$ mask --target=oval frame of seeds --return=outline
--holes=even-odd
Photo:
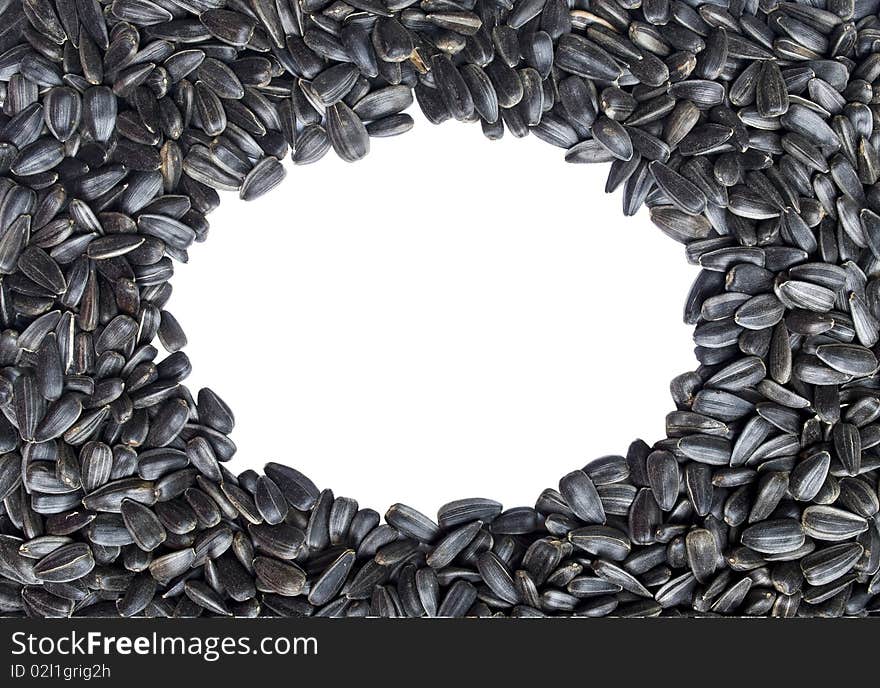
[[[540,0],[298,2],[170,3],[165,0],[11,0],[0,13],[0,585],[1,613],[44,617],[91,616],[655,616],[659,615],[858,616],[880,613],[880,375],[880,134],[874,89],[880,89],[880,23],[877,0],[644,2]],[[226,190],[250,201],[281,184],[287,154],[299,166],[318,161],[330,150],[352,163],[369,153],[371,138],[403,134],[414,125],[406,110],[415,100],[429,122],[478,121],[489,139],[531,134],[562,149],[571,164],[611,163],[606,191],[622,190],[624,215],[648,206],[652,220],[701,270],[685,302],[684,321],[693,326],[698,369],[673,378],[666,437],[571,471],[531,506],[508,508],[486,497],[449,501],[434,519],[400,503],[381,514],[318,486],[294,468],[276,463],[234,474],[233,411],[209,388],[192,395],[183,383],[191,370],[183,328],[168,309],[174,265],[208,232],[207,217]]]

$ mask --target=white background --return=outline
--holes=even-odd
[[[683,300],[696,271],[684,261],[683,248],[654,228],[644,210],[635,218],[622,217],[620,193],[603,194],[607,165],[566,165],[563,152],[532,137],[489,142],[478,126],[451,122],[434,128],[415,111],[416,129],[400,137],[372,140],[372,153],[362,162],[346,165],[331,152],[316,165],[289,168],[283,185],[249,205],[228,193],[212,216],[208,242],[192,248],[190,264],[178,267],[168,309],[178,317],[190,341],[186,350],[194,364],[190,389],[210,386],[231,405],[236,415],[234,470],[258,469],[268,460],[286,462],[305,472],[317,483],[381,511],[398,500],[432,514],[450,499],[486,495],[511,506],[533,503],[540,490],[599,455],[623,452],[636,436],[651,442],[662,437],[672,375],[695,368],[689,329],[681,320]]]

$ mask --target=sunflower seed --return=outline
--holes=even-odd
[[[562,0],[507,2],[500,19],[475,7],[436,2],[275,3],[175,5],[149,0],[26,2],[6,36],[27,20],[23,44],[4,46],[0,61],[3,120],[0,124],[0,267],[5,328],[0,340],[0,492],[4,535],[0,537],[0,590],[13,585],[12,610],[36,616],[289,614],[294,615],[645,615],[699,613],[790,616],[870,614],[876,568],[876,457],[880,403],[876,398],[880,236],[877,147],[871,90],[880,73],[869,8],[864,3],[717,5],[655,1],[569,8]],[[332,147],[347,162],[366,156],[371,138],[408,132],[413,92],[430,122],[479,120],[487,138],[528,134],[565,149],[569,163],[613,162],[605,189],[622,188],[626,216],[646,205],[657,228],[686,246],[687,259],[703,268],[685,306],[702,368],[675,379],[666,437],[652,447],[637,441],[626,457],[604,456],[542,493],[534,507],[503,508],[489,499],[459,500],[440,508],[439,524],[409,507],[394,505],[381,526],[378,513],[315,487],[301,472],[276,464],[235,476],[221,465],[235,454],[232,411],[213,393],[202,389],[195,404],[182,382],[191,370],[183,330],[167,309],[173,258],[186,261],[189,246],[204,239],[220,188],[254,199],[280,183],[289,146],[295,164],[315,163]],[[94,568],[70,580],[40,579],[33,571],[72,577],[90,556]],[[171,355],[156,364],[155,336]]]
[[[862,517],[839,508],[827,506],[809,506],[803,512],[802,519],[804,532],[811,537],[818,540],[837,542],[849,539],[865,531],[868,526],[866,520]]]
[[[91,549],[84,543],[75,543],[60,547],[40,560],[34,565],[33,572],[42,582],[59,583],[77,580],[88,574],[95,566],[95,561]]]
[[[780,554],[796,550],[804,544],[806,528],[801,526],[799,522],[793,519],[777,519],[763,521],[750,526],[742,532],[741,540],[743,544],[757,552],[764,554]]]

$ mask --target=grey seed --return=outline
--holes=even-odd
[[[247,175],[242,182],[239,195],[243,200],[250,201],[266,193],[281,183],[286,175],[284,168],[276,158],[269,156],[260,161]]]
[[[45,404],[38,392],[35,379],[29,375],[21,375],[13,384],[14,414],[19,433],[23,439],[34,440],[36,431],[42,419],[45,411]]]
[[[67,287],[66,281],[60,267],[44,250],[37,247],[30,247],[23,251],[18,260],[18,269],[37,284],[56,294],[64,293]]]
[[[710,224],[705,217],[688,213],[672,206],[657,206],[650,209],[650,216],[653,223],[657,226],[669,237],[681,243],[687,243],[696,239],[702,239],[708,237],[712,229]]]
[[[354,162],[366,156],[369,151],[369,135],[360,119],[346,104],[339,102],[327,108],[327,136],[336,153],[346,162]]]
[[[172,20],[172,15],[162,7],[147,0],[114,0],[111,6],[112,14],[122,20],[128,21],[139,26],[149,26],[155,24],[160,24]]]
[[[290,597],[300,595],[303,591],[306,581],[306,574],[298,566],[267,557],[258,556],[252,561],[258,584],[262,586],[268,591],[280,595]]]
[[[492,500],[479,498],[470,498],[447,503],[438,510],[438,522],[442,529],[447,529],[474,521],[481,521],[485,523],[493,521],[502,511],[502,505]]]
[[[0,456],[0,501],[7,499],[21,484],[21,459],[13,453],[8,453]]]
[[[223,588],[232,600],[240,602],[252,599],[256,594],[256,588],[250,572],[234,558],[224,555],[214,560],[216,565],[218,579]]]
[[[864,553],[864,548],[856,543],[843,543],[818,550],[808,555],[801,560],[801,566],[804,576],[809,584],[815,586],[822,586],[837,580],[849,572]]]
[[[617,159],[630,160],[634,153],[633,145],[629,135],[624,127],[619,123],[607,117],[603,116],[594,121],[592,133],[596,141]]]
[[[185,548],[165,554],[154,559],[150,564],[148,568],[151,575],[160,585],[166,585],[174,579],[189,570],[195,558],[195,554],[192,548]]]
[[[555,61],[559,68],[567,72],[590,79],[598,79],[608,81],[614,81],[622,74],[619,66],[607,52],[594,43],[575,34],[565,34],[558,39]]]
[[[216,136],[222,133],[226,129],[227,117],[225,108],[218,95],[203,81],[196,81],[195,86],[195,108],[203,130],[210,136]]]
[[[21,215],[9,226],[0,238],[0,271],[4,274],[12,274],[16,268],[21,255],[30,238],[31,218],[27,215]]]
[[[569,119],[583,128],[589,129],[596,119],[598,102],[593,83],[575,76],[571,76],[562,80],[558,85],[559,99]],[[628,122],[635,124],[630,116]]]
[[[724,88],[720,83],[704,80],[691,79],[691,80],[677,82],[670,87],[670,95],[679,99],[686,99],[692,101],[698,108],[705,109],[720,104],[724,96]]]
[[[833,307],[835,298],[834,292],[827,288],[812,283],[795,280],[787,280],[779,285],[777,289],[777,295],[792,308],[801,308],[818,312],[827,312]]]
[[[633,542],[642,545],[652,544],[656,538],[656,531],[662,520],[662,513],[650,488],[643,488],[637,492],[631,504],[629,511],[628,529],[630,538]]]
[[[668,144],[659,138],[646,133],[641,129],[625,125],[625,128],[629,134],[635,151],[647,160],[667,162],[671,155],[671,150]]]
[[[102,142],[109,139],[115,127],[117,111],[116,98],[110,89],[102,86],[94,86],[84,92],[82,98],[82,118],[86,129],[94,140]]]
[[[843,615],[844,597],[849,597],[845,590],[855,581],[855,574],[850,574],[835,582],[822,586],[809,588],[803,592],[803,601],[813,606],[817,616],[824,616],[833,617]],[[839,610],[835,610],[835,601],[842,606]]]
[[[284,519],[288,512],[288,506],[283,494],[275,483],[270,479],[265,476],[260,476],[257,482],[257,488],[254,494],[254,503],[260,515],[265,522],[274,525],[281,523]]]
[[[438,91],[449,113],[452,117],[461,121],[466,121],[474,111],[474,102],[465,80],[461,74],[449,58],[444,55],[437,55],[432,58],[431,68]]]
[[[219,506],[224,507],[224,513],[227,506],[230,512],[235,512],[234,508],[225,497],[219,502],[214,495],[210,496],[199,490],[191,488],[184,491],[184,497],[189,508],[198,523],[205,527],[212,527],[220,523],[222,516]],[[175,523],[165,523],[166,527],[173,532],[178,529]],[[161,515],[164,510],[160,507],[165,503],[160,503],[157,507],[157,514]],[[184,533],[189,532],[190,528],[185,528]]]
[[[243,47],[249,43],[254,34],[256,22],[253,18],[247,15],[225,9],[209,9],[199,14],[199,20],[213,36],[227,43]]]
[[[701,583],[707,583],[715,573],[719,557],[718,544],[713,534],[706,529],[698,528],[689,532],[685,538],[688,564],[696,580]]]
[[[490,123],[498,122],[499,114],[499,106],[498,97],[490,78],[482,68],[476,65],[468,64],[461,69],[461,75],[471,96],[476,112],[486,121]]]
[[[491,530],[493,534],[500,535],[518,535],[532,532],[538,529],[539,524],[538,515],[535,510],[529,507],[516,507],[505,511],[496,518],[491,525]]]
[[[491,35],[495,53],[501,61],[509,67],[513,68],[518,65],[522,58],[519,39],[519,35],[513,27],[507,24],[501,24],[492,28]]]
[[[574,471],[560,480],[559,489],[566,502],[578,518],[587,523],[604,523],[606,519],[602,503],[595,486],[590,478],[582,471]]]
[[[242,99],[245,95],[245,90],[238,78],[230,67],[222,62],[208,56],[201,63],[195,71],[195,77],[200,81],[196,81],[197,97],[203,97],[204,91],[201,91],[201,85],[209,89],[220,98],[227,99]]]
[[[306,476],[291,468],[275,463],[267,463],[265,468],[266,475],[273,480],[282,492],[290,505],[301,510],[307,510],[312,508],[317,500],[319,492],[313,483]]]
[[[630,507],[636,496],[637,490],[634,486],[626,484],[616,484],[612,485],[601,485],[596,488],[604,510],[607,515],[625,516],[629,513]]]
[[[856,475],[859,473],[861,464],[861,442],[858,430],[855,426],[849,423],[840,423],[836,425],[832,434],[835,455],[842,464],[848,475]]]
[[[625,590],[635,595],[643,597],[652,597],[649,591],[632,575],[623,569],[609,562],[598,560],[593,565],[593,569],[597,576],[609,582],[620,586]]]
[[[325,604],[335,596],[343,587],[355,560],[355,554],[353,550],[347,549],[340,554],[326,569],[310,588],[308,599],[311,604],[318,606]]]
[[[625,457],[617,455],[607,455],[609,456],[600,457],[590,462],[583,470],[588,475],[595,485],[599,486],[624,481],[629,477],[630,471],[629,466],[626,461]]]
[[[373,557],[380,548],[398,539],[401,535],[391,526],[386,524],[376,527],[371,517],[369,523],[371,530],[365,532],[359,543],[358,554],[362,556]]]
[[[146,445],[156,447],[162,447],[172,442],[178,435],[188,419],[189,411],[187,403],[181,399],[168,401],[161,406],[152,424],[145,440]]]
[[[712,611],[723,614],[734,612],[742,603],[752,586],[753,582],[750,578],[746,577],[731,586],[720,595],[711,607]]]
[[[861,344],[867,347],[872,347],[878,342],[878,329],[880,329],[880,324],[870,311],[865,303],[857,294],[854,293],[849,296],[849,307],[856,336]]]
[[[796,103],[791,105],[789,109],[781,118],[782,124],[788,129],[802,136],[816,144],[827,148],[832,151],[839,150],[840,144],[836,135],[831,128],[818,113],[800,104]]]
[[[353,107],[353,111],[364,120],[377,120],[401,112],[410,106],[413,101],[412,91],[403,85],[385,87],[371,92],[359,100]]]
[[[774,519],[759,522],[749,526],[742,532],[741,539],[742,543],[754,551],[765,554],[779,554],[795,550],[804,545],[806,526],[802,527],[801,523],[793,519]]]
[[[82,486],[86,492],[92,492],[109,481],[111,476],[113,456],[110,447],[100,442],[87,442],[80,451],[81,476]]]
[[[240,487],[232,483],[224,481],[220,486],[221,489],[228,501],[247,523],[254,524],[262,523],[262,519],[251,496],[244,490]]]
[[[467,547],[481,529],[482,525],[481,521],[475,521],[460,528],[450,533],[438,542],[436,546],[426,559],[426,563],[433,568],[441,569],[449,565],[462,550]]]
[[[630,540],[624,532],[608,526],[587,526],[569,532],[568,539],[575,546],[593,555],[613,561],[623,561],[629,554],[631,550]]]
[[[122,502],[127,499],[133,500],[146,505],[155,504],[156,498],[153,483],[137,478],[126,478],[109,482],[84,497],[82,501],[84,506],[89,510],[113,513],[120,513]]]
[[[89,243],[87,250],[87,255],[94,260],[104,260],[124,255],[133,251],[144,244],[146,238],[131,234],[115,234],[103,237],[100,237]]]
[[[816,350],[817,357],[831,367],[844,373],[861,376],[870,375],[876,371],[878,365],[876,357],[871,350],[857,345],[845,344],[830,344],[819,346]]]
[[[680,480],[678,463],[670,452],[662,451],[654,451],[647,458],[647,472],[649,484],[659,507],[664,511],[669,511],[674,507],[677,500]]]
[[[122,616],[127,617],[132,617],[137,615],[145,610],[153,600],[157,589],[156,581],[148,574],[141,574],[134,578],[122,597],[118,599],[116,603],[117,609]]]
[[[614,595],[623,589],[620,585],[602,578],[589,576],[579,576],[570,581],[566,588],[568,592],[576,597],[588,599],[608,595]]]
[[[358,69],[350,64],[341,64],[329,68],[317,75],[311,82],[311,89],[324,106],[332,105],[343,99],[353,87],[359,74]]]
[[[788,90],[777,62],[773,60],[767,60],[762,63],[762,67],[756,83],[755,93],[757,110],[762,117],[777,117],[785,114],[788,110],[789,105]]]
[[[413,39],[405,27],[396,19],[389,17],[380,17],[375,24],[372,35],[373,45],[379,58],[387,62],[401,62],[408,59],[412,53],[414,48]]]
[[[346,587],[346,596],[350,599],[365,599],[370,597],[372,592],[377,585],[381,585],[385,580],[387,576],[387,569],[373,560],[369,560],[354,576],[350,582]]]
[[[869,209],[863,207],[859,214],[864,237],[871,251],[876,255],[880,252],[880,216]]]
[[[711,509],[713,496],[712,473],[710,466],[697,463],[687,464],[685,471],[685,485],[689,499],[696,513],[702,516],[707,515]]]
[[[214,392],[210,389],[204,388],[199,391],[197,401],[197,408],[200,421],[204,424],[209,426],[218,432],[225,434],[232,432],[235,424],[233,413],[227,404]]]
[[[329,490],[324,490],[323,489],[308,521],[306,532],[306,542],[311,549],[321,549],[327,547],[330,541],[329,534],[329,528],[330,514],[334,500],[333,493]]]
[[[675,104],[664,123],[663,138],[671,146],[685,145],[682,154],[694,154],[698,150],[707,146],[706,150],[710,150],[725,142],[732,134],[727,128],[723,128],[723,141],[710,141],[706,135],[717,130],[707,129],[701,134],[697,134],[689,138],[691,133],[700,120],[700,111],[691,101],[685,100]]]
[[[187,597],[200,607],[220,616],[230,616],[232,615],[227,606],[222,599],[210,586],[203,582],[191,580],[184,583],[184,591]]]
[[[700,463],[719,466],[728,464],[731,458],[732,450],[729,442],[725,438],[706,435],[692,435],[678,439],[677,448],[684,456]]]
[[[156,504],[154,508],[155,513],[159,520],[166,530],[178,535],[182,535],[194,531],[198,524],[198,519],[196,513],[183,501],[175,500]]]
[[[121,514],[126,527],[139,548],[145,551],[153,551],[165,541],[167,534],[165,529],[157,516],[147,507],[134,501],[126,499],[121,503]]]
[[[324,128],[316,125],[312,125],[305,128],[298,136],[296,147],[292,157],[295,164],[308,164],[319,160],[330,149],[331,145]]]
[[[656,593],[655,598],[658,604],[663,608],[667,608],[689,602],[693,597],[694,590],[697,586],[697,581],[692,573],[686,573],[668,581],[659,588]]]
[[[604,146],[594,139],[592,139],[579,143],[569,149],[565,158],[566,162],[575,163],[599,163],[610,162],[616,159],[614,155]]]
[[[60,583],[77,580],[88,574],[95,566],[95,561],[91,549],[84,543],[75,543],[60,547],[38,561],[33,568],[34,575],[43,582]]]
[[[845,510],[828,506],[809,506],[803,512],[802,517],[803,529],[806,534],[815,539],[835,542],[850,539],[865,531],[868,527],[866,520],[862,517]]]
[[[787,492],[789,484],[789,477],[787,473],[780,471],[771,471],[764,474],[758,484],[757,494],[748,518],[749,524],[764,520],[773,513]]]
[[[880,509],[880,499],[874,489],[863,480],[854,478],[845,478],[839,481],[840,491],[838,503],[843,507],[866,518],[872,518]]]
[[[679,152],[683,155],[689,156],[702,155],[723,151],[734,133],[733,128],[721,124],[707,123],[694,127],[691,121],[695,119],[694,111],[673,111],[680,112],[679,118],[689,117],[680,121],[675,130],[669,130],[670,140],[674,141],[679,138]],[[737,160],[734,158],[724,158],[729,161]]]
[[[438,606],[439,586],[437,578],[434,570],[428,567],[424,567],[417,570],[414,575],[414,591],[416,595],[419,608],[423,610],[428,617],[433,617],[437,616]]]
[[[512,573],[504,562],[493,552],[489,551],[480,555],[477,560],[477,567],[481,577],[488,587],[502,600],[510,604],[517,604],[519,600],[519,594],[516,589]]]
[[[735,322],[746,329],[759,330],[774,326],[781,320],[785,312],[785,308],[778,298],[770,294],[761,294],[753,297],[737,309],[734,316]]]
[[[46,590],[36,587],[24,587],[21,593],[21,598],[25,609],[33,616],[48,618],[67,618],[73,614],[75,604],[74,600],[67,600],[52,594]]]
[[[430,543],[435,539],[438,533],[438,527],[431,519],[410,507],[400,504],[394,504],[385,515],[385,519],[388,524],[394,527],[406,536],[424,543]]]
[[[454,618],[464,616],[474,603],[477,597],[477,590],[470,582],[462,580],[458,580],[450,587],[437,612],[437,617],[449,617]]]
[[[80,123],[82,108],[80,95],[72,88],[60,86],[49,90],[45,96],[43,112],[46,125],[52,135],[61,142],[66,142],[73,136]]]
[[[705,197],[696,186],[661,162],[654,160],[649,165],[649,169],[660,189],[662,189],[673,204],[682,211],[694,215],[699,215],[705,207],[706,202]]]
[[[171,217],[146,213],[138,217],[138,229],[143,233],[155,237],[176,248],[185,249],[189,247],[195,239],[195,232],[185,224]]]

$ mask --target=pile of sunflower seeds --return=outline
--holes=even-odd
[[[687,615],[858,616],[880,612],[880,375],[880,126],[880,21],[877,0],[115,0],[3,0],[0,21],[0,535],[0,613],[37,616],[394,616]],[[372,138],[410,130],[412,95],[429,121],[479,121],[487,138],[533,135],[563,149],[569,163],[611,163],[606,191],[621,189],[626,216],[647,205],[652,219],[701,269],[685,305],[700,367],[674,379],[665,440],[633,443],[625,456],[600,457],[540,494],[535,506],[506,509],[491,499],[464,499],[442,506],[435,520],[399,503],[381,514],[324,490],[290,467],[270,462],[264,474],[231,472],[233,414],[216,394],[205,388],[194,398],[182,383],[191,370],[183,330],[167,308],[174,260],[186,261],[190,245],[207,237],[207,216],[226,189],[252,200],[279,184],[289,152],[295,165],[315,162],[331,149],[347,162],[366,156]]]

